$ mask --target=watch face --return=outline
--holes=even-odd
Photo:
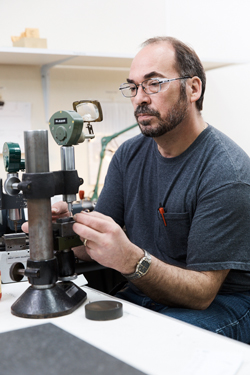
[[[140,264],[139,267],[138,272],[139,270],[140,274],[143,274],[144,275],[147,271],[149,267],[150,264],[149,263],[146,259],[143,259]]]

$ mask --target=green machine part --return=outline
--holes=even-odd
[[[25,160],[21,158],[21,149],[19,145],[19,144],[11,142],[5,142],[3,146],[3,159],[5,170],[6,172],[11,173],[16,173],[20,170],[24,170],[25,168]]]
[[[91,198],[91,201],[96,201],[99,199],[98,198],[99,179],[100,179],[102,165],[105,154],[105,151],[108,144],[111,140],[128,131],[138,126],[138,123],[136,123],[124,129],[109,136],[104,136],[101,140],[101,146],[102,146],[100,154],[100,159],[98,171],[97,178],[93,194]]]
[[[58,145],[67,146],[77,145],[82,133],[83,123],[83,118],[77,112],[68,110],[70,111],[58,111],[50,118],[49,123],[50,130],[53,137],[55,141]]]

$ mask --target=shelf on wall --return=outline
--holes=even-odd
[[[23,65],[38,65],[40,66],[49,64],[65,66],[79,66],[100,67],[120,68],[129,69],[133,58],[133,55],[106,54],[102,53],[85,52],[65,51],[33,48],[13,47],[0,47],[0,64]],[[203,67],[207,70],[219,68],[230,65],[240,63],[235,61],[214,61],[210,59],[202,59]],[[59,62],[65,59],[65,62]]]
[[[12,47],[7,48],[0,48],[0,64],[23,65],[37,65],[41,66],[49,64],[53,64],[54,67],[58,64],[62,65],[79,66],[104,67],[129,69],[133,56],[124,56],[116,54],[111,55],[99,53],[88,53],[69,51],[61,51],[45,49],[32,48]],[[65,60],[65,63],[60,61]]]

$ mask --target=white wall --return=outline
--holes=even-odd
[[[192,46],[203,60],[207,60],[211,59],[219,61],[250,61],[250,50],[249,45],[250,25],[249,21],[250,7],[250,0],[182,0],[166,0],[166,11],[168,15],[167,21],[168,25],[168,33],[184,41]]]
[[[207,72],[207,87],[204,105],[203,118],[212,125],[218,128],[230,137],[237,143],[250,155],[250,130],[249,107],[250,97],[249,93],[250,81],[250,64],[234,65],[220,69],[212,70]]]

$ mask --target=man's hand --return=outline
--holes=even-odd
[[[52,206],[52,221],[56,221],[59,218],[70,216],[70,214],[68,210],[68,206],[66,202],[61,201],[54,203]],[[29,231],[28,225],[28,221],[24,223],[23,224],[21,228],[24,231],[22,232],[28,233]]]
[[[74,218],[76,222],[73,226],[73,230],[79,235],[82,241],[86,243],[86,250],[91,258],[104,266],[115,269],[122,273],[128,274],[135,271],[135,266],[139,260],[143,257],[144,253],[142,249],[131,243],[122,229],[113,219],[100,213],[94,211],[89,213],[84,212],[74,215]]]

